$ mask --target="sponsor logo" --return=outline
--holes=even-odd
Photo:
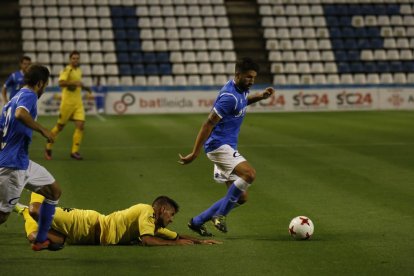
[[[322,94],[314,93],[308,93],[300,92],[300,93],[293,95],[293,104],[295,107],[316,108],[324,108],[328,107],[329,103],[329,98],[327,94],[326,93]]]
[[[373,103],[372,94],[371,92],[356,92],[342,91],[341,93],[337,94],[336,98],[338,107],[340,108],[353,107],[371,107],[372,103]]]

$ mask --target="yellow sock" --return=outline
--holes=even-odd
[[[33,233],[38,231],[38,226],[36,221],[30,216],[29,211],[26,207],[24,210],[22,214],[25,221],[25,229],[27,237],[28,237]]]
[[[57,126],[54,126],[51,131],[51,133],[54,135],[55,139],[55,143],[57,138],[57,137],[59,133],[59,130]],[[48,150],[52,150],[54,143],[47,143],[46,148]]]
[[[83,135],[83,130],[78,129],[76,128],[74,132],[73,138],[72,151],[71,151],[72,153],[79,152],[80,145],[82,141]]]

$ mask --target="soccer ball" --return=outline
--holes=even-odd
[[[299,240],[305,240],[309,239],[312,235],[314,231],[314,225],[313,223],[308,217],[304,216],[299,216],[292,219],[289,225],[289,233],[294,239]]]

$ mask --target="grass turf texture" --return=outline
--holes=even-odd
[[[414,202],[414,112],[341,112],[335,113],[310,113],[248,114],[242,128],[239,143],[239,150],[257,170],[257,178],[250,190],[248,203],[232,212],[228,219],[229,234],[221,234],[209,227],[224,244],[216,246],[161,247],[148,248],[132,246],[67,246],[60,252],[32,252],[24,236],[23,220],[14,213],[0,229],[0,269],[8,275],[81,275],[85,274],[120,275],[134,274],[149,275],[167,274],[178,275],[412,275],[414,271]],[[104,213],[126,208],[137,202],[151,203],[156,196],[164,194],[176,199],[182,208],[169,228],[183,234],[193,234],[186,226],[188,219],[203,210],[225,193],[224,187],[212,181],[212,164],[202,154],[192,165],[182,166],[177,163],[179,153],[186,154],[191,150],[196,134],[207,115],[165,115],[109,116],[102,121],[95,117],[87,118],[85,138],[81,148],[85,161],[70,160],[69,155],[73,125],[68,125],[55,145],[53,162],[43,160],[44,139],[36,133],[31,149],[31,158],[48,168],[64,188],[60,206],[94,209]],[[315,234],[310,241],[300,242],[292,240],[287,231],[290,220],[297,215],[308,215],[315,223]],[[55,123],[56,117],[40,117],[39,121],[50,128]],[[23,192],[23,199],[27,201],[28,193]]]

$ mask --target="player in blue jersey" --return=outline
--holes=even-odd
[[[27,70],[27,69],[31,64],[31,58],[27,56],[23,56],[20,61],[20,70],[13,73],[9,76],[4,85],[2,89],[2,94],[3,104],[5,104],[22,88],[24,84],[24,75]],[[7,95],[7,91],[10,91],[10,96],[8,99]]]
[[[258,101],[269,98],[274,92],[274,89],[270,87],[261,92],[254,95],[249,95],[249,89],[253,84],[259,70],[259,66],[250,58],[244,58],[236,62],[234,80],[228,81],[220,91],[206,122],[203,124],[197,136],[192,152],[185,156],[180,155],[180,163],[184,165],[189,163],[196,159],[200,152],[203,145],[208,158],[214,163],[214,178],[217,182],[226,183],[228,189],[226,195],[206,210],[197,216],[193,217],[188,224],[189,228],[203,236],[211,236],[212,234],[208,232],[204,223],[210,219],[219,231],[227,233],[226,216],[231,210],[237,202],[242,205],[247,199],[247,188],[255,181],[256,171],[237,150],[238,137],[242,123],[246,113],[247,106]]]
[[[42,195],[46,198],[42,204],[40,209],[39,224],[39,231],[31,248],[36,251],[48,248],[50,242],[47,238],[47,234],[51,224],[55,211],[55,207],[61,194],[61,189],[51,174],[43,167],[29,159],[28,152],[33,130],[38,132],[48,140],[53,142],[53,136],[49,130],[36,122],[37,114],[37,101],[44,92],[44,90],[48,83],[50,73],[46,67],[39,65],[31,65],[26,72],[24,77],[25,85],[3,108],[0,120],[0,215],[0,224],[4,223],[21,196],[22,189],[26,188]]]

